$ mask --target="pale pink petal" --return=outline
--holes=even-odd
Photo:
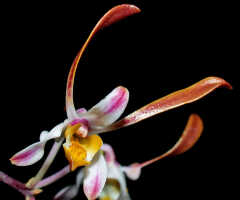
[[[93,131],[97,129],[100,129],[109,125],[116,121],[121,115],[124,111],[127,105],[129,97],[129,93],[127,89],[121,86],[120,86],[116,88],[102,100],[88,111],[87,113],[84,117],[89,120],[91,130]]]
[[[99,151],[95,156],[90,165],[86,167],[85,168],[85,175],[83,183],[83,187],[85,195],[86,195],[89,200],[92,200],[97,198],[101,192],[105,184],[107,177],[107,166],[104,158],[101,151]]]
[[[141,166],[137,163],[135,163],[129,166],[126,166],[122,167],[122,169],[125,173],[129,179],[133,180],[137,180],[140,176],[141,172]]]
[[[14,155],[10,160],[12,164],[19,166],[26,166],[31,165],[35,163],[40,160],[43,156],[44,154],[44,150],[45,142],[38,142],[31,145],[19,152]]]

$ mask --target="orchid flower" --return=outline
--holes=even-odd
[[[95,130],[101,131],[117,120],[124,111],[128,102],[129,94],[127,89],[121,86],[116,88],[101,101],[88,111],[83,108],[76,110],[73,101],[73,89],[75,73],[80,59],[89,42],[97,31],[128,16],[139,12],[140,10],[136,6],[124,4],[113,8],[104,15],[99,21],[90,34],[87,40],[75,58],[72,65],[68,76],[66,94],[66,103],[67,119],[58,125],[49,132],[43,131],[40,136],[40,141],[29,146],[16,154],[10,159],[13,164],[20,166],[32,165],[41,159],[44,153],[44,148],[47,141],[51,139],[55,139],[63,136],[67,139],[63,146],[65,151],[65,155],[69,162],[72,170],[75,170],[77,167],[90,164],[91,161],[102,145],[102,140],[98,135],[94,134]]]
[[[121,86],[117,87],[109,94],[91,109],[87,110],[83,108],[75,109],[73,98],[73,92],[74,80],[79,61],[84,51],[95,34],[100,30],[120,20],[141,11],[134,5],[122,4],[111,9],[101,18],[93,29],[83,46],[78,53],[73,62],[68,76],[66,90],[66,107],[67,119],[57,125],[50,131],[43,131],[40,135],[40,140],[17,153],[10,159],[13,164],[20,166],[25,166],[34,164],[43,157],[45,145],[50,140],[54,138],[55,142],[51,150],[38,173],[25,184],[18,182],[17,186],[12,184],[14,188],[18,190],[25,195],[27,199],[34,199],[34,195],[41,191],[39,189],[52,183],[65,175],[83,165],[84,167],[77,178],[76,186],[64,188],[56,197],[57,200],[62,198],[69,199],[76,195],[79,186],[83,183],[84,192],[88,199],[95,199],[98,197],[101,199],[128,199],[129,196],[126,190],[126,184],[124,172],[130,179],[137,179],[140,174],[141,169],[145,166],[167,156],[180,154],[189,149],[196,141],[200,135],[202,130],[202,123],[200,119],[197,115],[192,115],[186,128],[178,143],[170,150],[161,156],[141,164],[134,164],[127,167],[121,166],[115,159],[115,155],[112,149],[109,145],[104,144],[101,138],[98,134],[111,131],[137,123],[145,119],[168,110],[196,101],[218,88],[224,86],[231,90],[231,85],[223,79],[216,77],[208,77],[188,87],[156,100],[121,119],[117,121],[126,108],[129,97],[129,92],[125,87]],[[55,157],[64,140],[63,146],[69,165],[59,172],[49,177],[42,180],[45,174]],[[12,179],[1,172],[0,175],[0,180],[10,185],[17,180]]]
[[[192,114],[189,118],[188,122],[180,138],[176,144],[168,151],[160,156],[145,162],[141,163],[134,163],[128,166],[123,166],[118,163],[113,149],[109,144],[103,144],[101,149],[104,154],[104,159],[106,160],[107,166],[107,179],[102,191],[97,193],[94,193],[98,190],[92,190],[89,188],[92,192],[91,196],[87,195],[88,199],[94,199],[98,198],[101,200],[129,200],[130,198],[127,187],[126,176],[132,180],[137,180],[140,176],[142,168],[151,164],[165,157],[169,156],[173,156],[181,154],[189,150],[197,141],[201,135],[203,130],[203,123],[200,117],[196,114]],[[79,171],[75,185],[69,186],[63,189],[56,195],[54,199],[57,200],[63,199],[68,200],[72,199],[77,196],[79,187],[83,181],[84,184],[84,169]],[[95,188],[100,186],[97,176],[95,176],[95,181],[91,182],[96,183],[91,186]],[[84,186],[84,192],[86,189]],[[104,170],[103,173],[106,173]],[[101,173],[98,174],[101,175]]]

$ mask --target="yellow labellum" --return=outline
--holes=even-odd
[[[80,136],[76,134],[77,130],[81,127],[80,123],[73,126],[68,126],[65,132],[66,142],[63,146],[64,147],[65,155],[69,162],[72,171],[76,169],[77,167],[86,165],[90,164],[94,156],[98,151],[101,147],[103,143],[101,138],[97,135],[91,135],[84,138],[78,137]]]

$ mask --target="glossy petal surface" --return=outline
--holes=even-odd
[[[226,87],[230,89],[232,88],[230,84],[224,80],[220,78],[216,77],[208,77],[196,83],[191,86],[173,93],[157,100],[143,107],[131,114],[119,121],[109,126],[109,127],[101,132],[105,132],[128,126],[155,115],[166,111],[195,101],[205,96],[216,89],[217,88],[222,87]]]

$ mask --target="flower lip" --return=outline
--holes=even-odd
[[[76,169],[77,167],[86,165],[90,164],[94,156],[102,146],[102,141],[100,137],[96,135],[87,135],[88,130],[86,126],[83,124],[79,122],[74,125],[69,124],[66,129],[65,132],[66,143],[63,144],[65,155],[68,160],[72,171]]]

